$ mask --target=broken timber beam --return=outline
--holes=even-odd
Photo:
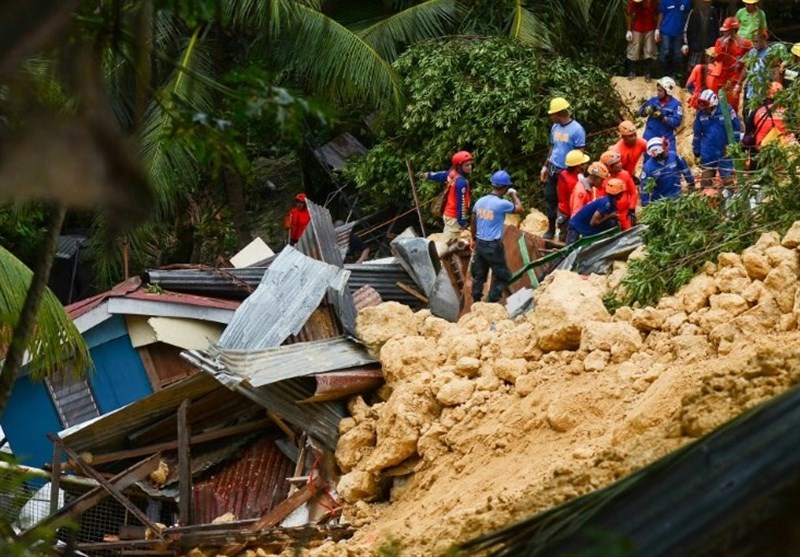
[[[54,530],[61,526],[73,521],[87,510],[93,507],[106,498],[109,494],[103,487],[99,486],[92,489],[25,531],[20,534],[20,540],[31,541],[31,533],[44,525]],[[147,459],[137,463],[105,482],[114,486],[118,489],[122,490],[145,478],[157,469],[161,455],[156,454]]]
[[[177,417],[178,451],[179,502],[179,516],[180,524],[184,526],[192,525],[192,478],[190,444],[191,432],[187,417],[190,401],[186,398],[181,404],[178,410]]]
[[[409,294],[417,299],[422,302],[427,304],[430,300],[428,298],[410,286],[400,281],[396,281],[396,286],[405,292]]]

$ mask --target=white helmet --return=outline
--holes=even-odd
[[[668,95],[672,96],[677,85],[673,78],[666,76],[657,81],[657,85],[663,88]]]
[[[665,141],[663,137],[653,137],[647,142],[646,149],[647,152],[651,157],[655,157],[661,154],[665,151]]]
[[[701,92],[698,101],[708,105],[708,106],[713,107],[717,106],[718,102],[718,96],[710,89],[706,89]]]

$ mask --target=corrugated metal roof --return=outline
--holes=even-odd
[[[244,378],[227,372],[221,363],[207,353],[199,351],[185,351],[180,354],[185,359],[212,376],[221,383],[267,409],[275,412],[287,421],[318,439],[327,447],[334,450],[338,439],[338,423],[346,414],[344,405],[339,402],[328,402],[309,404],[298,404],[298,402],[308,399],[314,394],[315,383],[299,378],[282,381],[260,388],[254,387]]]
[[[311,314],[317,309],[329,288],[336,290],[344,290],[349,275],[347,271],[307,257],[288,245],[278,256],[264,275],[258,288],[242,304],[220,338],[219,346],[228,349],[263,349],[280,345],[290,335],[299,333]]]
[[[57,239],[55,257],[61,259],[68,259],[74,256],[81,249],[87,247],[88,243],[88,238],[84,235],[60,235]]]
[[[378,366],[363,368],[353,368],[345,370],[318,374],[314,376],[316,383],[315,395],[302,402],[316,402],[332,400],[336,400],[372,390],[380,386],[384,381],[382,369]]]
[[[279,449],[272,439],[261,439],[252,444],[235,460],[219,467],[211,474],[202,480],[194,482],[192,488],[193,518],[195,524],[209,524],[216,518],[228,512],[233,513],[237,520],[260,517],[284,499],[287,495],[289,486],[286,480],[293,472],[294,465]]]
[[[220,350],[220,359],[228,371],[246,379],[253,387],[260,387],[290,378],[366,365],[377,362],[363,346],[344,337],[289,345],[271,349],[257,351],[247,350]]]
[[[306,201],[310,217],[310,221],[299,241],[295,247],[304,254],[315,259],[340,267],[343,265],[344,260],[338,246],[336,234],[331,216],[328,209],[315,203],[310,200]]]
[[[315,154],[321,162],[334,169],[339,169],[343,167],[347,159],[355,155],[362,155],[367,153],[366,147],[357,140],[352,134],[345,132],[314,151]]]
[[[353,292],[353,299],[357,312],[364,308],[377,305],[383,301],[379,293],[375,289],[368,285],[366,285]]]

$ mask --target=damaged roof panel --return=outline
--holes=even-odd
[[[290,378],[366,365],[378,362],[362,345],[343,337],[295,344],[260,351],[240,350],[220,350],[220,358],[230,372],[247,379],[253,387],[260,387]]]
[[[280,345],[290,335],[299,333],[303,326],[322,301],[329,288],[336,290],[344,290],[349,274],[346,270],[309,258],[288,245],[278,256],[264,275],[258,288],[241,305],[220,339],[219,346],[230,349],[263,349]]]
[[[380,386],[384,381],[383,373],[380,366],[362,368],[353,368],[341,371],[329,372],[315,375],[316,387],[314,395],[302,402],[317,402],[340,399],[372,390]]]

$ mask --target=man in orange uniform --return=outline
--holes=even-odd
[[[623,169],[620,155],[615,151],[606,151],[601,155],[600,160],[609,170],[609,176],[604,182],[603,188],[606,189],[610,180],[614,179],[621,180],[625,186],[624,195],[621,196],[621,206],[618,202],[618,210],[620,225],[623,230],[630,228],[635,217],[634,211],[638,203],[638,189],[631,175]]]
[[[738,112],[741,91],[745,68],[742,59],[754,46],[751,41],[737,35],[736,32],[739,28],[739,21],[734,17],[727,17],[720,28],[722,35],[716,42],[715,49],[718,59],[722,66],[722,72],[721,81],[723,82],[726,94],[726,99],[730,107]]]
[[[706,55],[708,59],[708,63],[695,65],[686,83],[686,88],[692,95],[686,103],[691,107],[697,109],[697,100],[704,89],[712,89],[717,95],[724,84],[722,79],[723,75],[723,70],[721,62],[717,59],[715,47],[711,46],[706,51]]]
[[[426,179],[446,184],[446,194],[442,213],[444,225],[443,234],[445,243],[450,244],[458,239],[462,231],[468,228],[470,216],[471,190],[468,178],[473,168],[473,155],[467,151],[459,151],[451,157],[451,169],[438,172],[425,172],[420,175]]]
[[[605,179],[609,177],[609,172],[607,167],[599,161],[595,161],[589,165],[583,180],[579,180],[574,189],[570,201],[570,214],[574,215],[586,205],[596,199],[604,196],[605,192],[602,188]]]
[[[295,204],[287,213],[284,220],[284,228],[289,231],[289,244],[293,245],[298,242],[310,221],[310,215],[306,203],[306,194],[300,193],[295,196]]]
[[[635,125],[630,120],[625,120],[618,125],[620,140],[609,149],[615,151],[620,155],[620,162],[623,169],[632,177],[636,175],[636,167],[646,149],[646,140],[638,136]],[[637,178],[633,178],[635,183]]]
[[[581,175],[590,159],[583,151],[575,149],[568,152],[565,158],[567,168],[558,173],[557,186],[558,210],[557,224],[559,232],[558,239],[563,242],[566,237],[567,225],[571,216],[570,201],[573,191],[578,183]]]

